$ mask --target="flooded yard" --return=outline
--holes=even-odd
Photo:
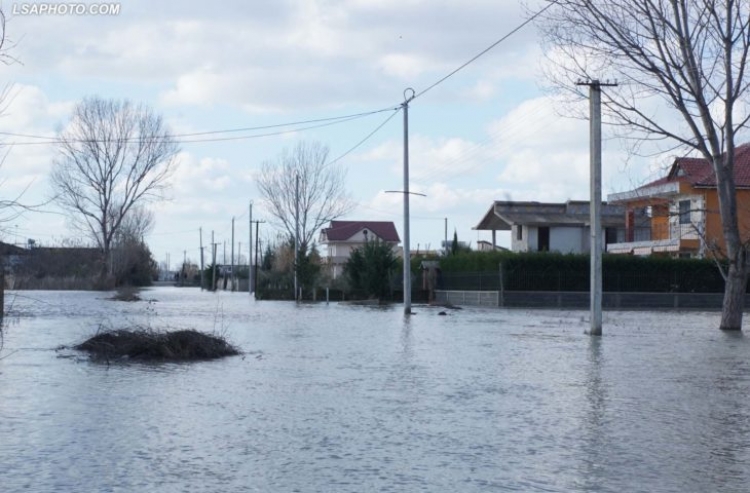
[[[604,338],[586,337],[588,312],[479,309],[452,310],[442,317],[438,308],[415,307],[416,315],[406,319],[400,306],[386,308],[252,301],[247,293],[209,294],[193,289],[155,288],[141,295],[158,301],[129,303],[104,300],[105,294],[85,292],[20,292],[5,299],[12,311],[0,360],[0,491],[215,492],[515,491],[534,492],[745,492],[750,481],[750,343],[744,335],[718,332],[718,313],[604,312]],[[92,364],[83,354],[55,348],[83,341],[101,327],[122,327],[136,323],[158,328],[190,328],[225,333],[245,354],[216,361],[175,364]]]

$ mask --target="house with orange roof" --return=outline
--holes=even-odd
[[[620,204],[625,207],[625,241],[607,245],[607,252],[617,254],[651,255],[656,254],[687,258],[712,256],[714,251],[724,251],[724,243],[718,198],[716,177],[711,162],[703,158],[682,157],[675,159],[666,176],[633,190],[609,195],[607,199],[609,203]],[[750,144],[745,144],[736,148],[734,168],[740,235],[745,240],[750,239]]]
[[[363,246],[369,241],[381,241],[391,245],[394,249],[400,243],[400,239],[394,223],[390,221],[331,221],[329,227],[322,229],[319,240],[321,244],[326,245],[327,249],[325,260],[333,280],[343,273],[344,265],[353,251]]]

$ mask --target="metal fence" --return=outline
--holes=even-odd
[[[580,272],[561,271],[557,270],[535,271],[526,270],[506,271],[499,269],[495,271],[471,272],[443,272],[438,283],[438,288],[445,290],[492,291],[530,291],[571,292],[588,291],[590,274],[588,270]],[[692,272],[673,272],[667,273],[655,271],[621,272],[603,272],[603,292],[639,292],[722,293],[724,288],[724,281],[716,267]]]

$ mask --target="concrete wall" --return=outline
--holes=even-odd
[[[459,291],[437,290],[435,293],[435,301],[439,303],[447,303],[455,305],[478,306],[499,307],[499,302],[498,297],[499,291]]]
[[[589,250],[589,229],[586,227],[574,227],[554,226],[550,228],[550,251],[565,253],[587,253]],[[511,233],[511,250],[515,252],[528,252],[538,251],[538,227],[532,226],[513,226]],[[522,240],[517,240],[517,228],[522,228],[523,232],[523,236]]]
[[[517,308],[587,309],[589,308],[590,296],[589,292],[536,292],[506,291],[501,294],[497,291],[457,291],[435,290],[435,302],[469,306],[499,306]],[[604,292],[602,302],[603,308],[617,310],[634,309],[638,310],[663,309],[721,310],[723,294],[717,293],[706,294],[686,293],[620,293]],[[745,306],[750,308],[750,295],[746,295]]]
[[[529,244],[528,242],[529,228],[525,227],[522,225],[513,225],[511,232],[511,250],[515,252],[524,252],[528,251]],[[520,228],[522,232],[522,239],[518,241],[518,229]]]

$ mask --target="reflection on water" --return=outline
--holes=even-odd
[[[155,303],[117,303],[98,293],[26,292],[12,304],[18,321],[7,329],[0,367],[0,483],[3,491],[485,491],[489,490],[583,492],[659,491],[747,491],[750,454],[750,345],[746,337],[717,332],[717,314],[605,313],[604,338],[587,337],[584,312],[519,311],[466,309],[438,317],[438,309],[415,307],[416,315],[406,318],[400,309],[251,301],[247,294],[214,294],[160,287],[147,294]],[[138,325],[223,331],[247,352],[242,356],[208,363],[98,366],[74,353],[54,350],[89,337],[99,326]]]

